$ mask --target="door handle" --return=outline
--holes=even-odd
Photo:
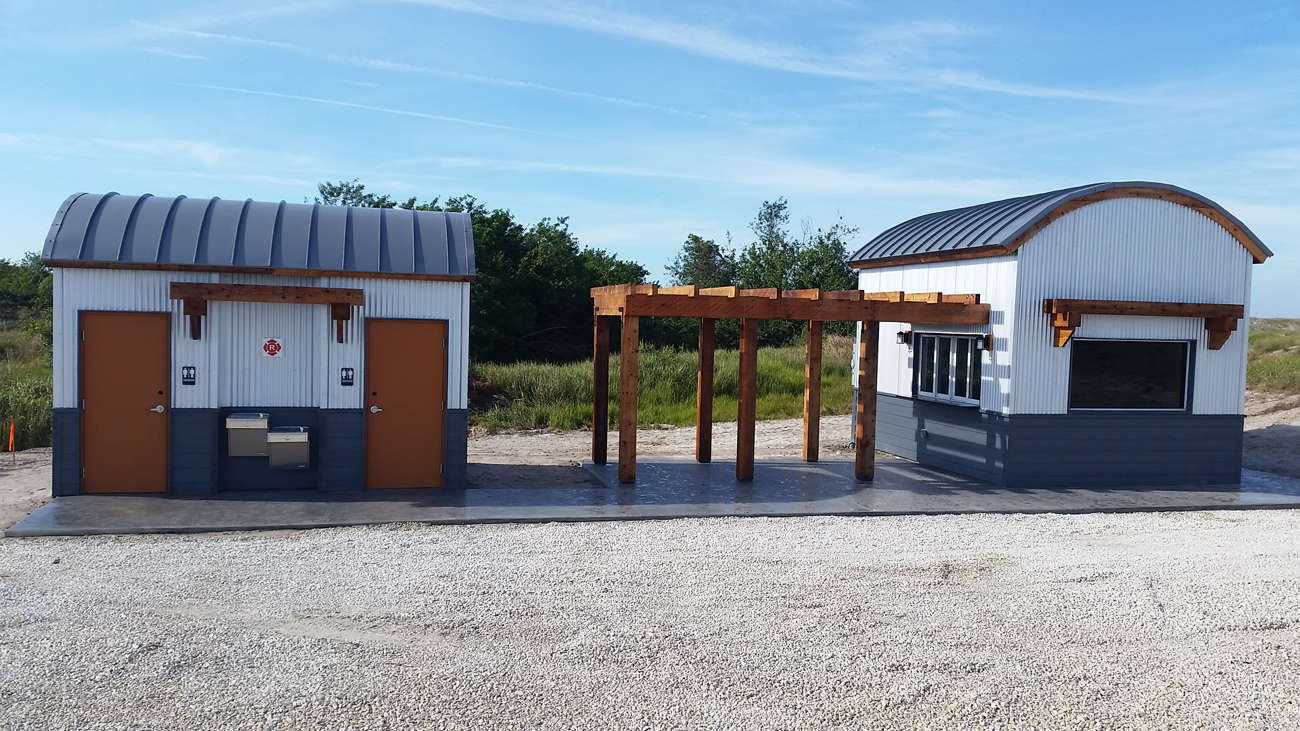
[[[378,413],[383,411],[383,409],[377,406],[372,405],[370,408],[370,412],[373,413]]]
[[[165,409],[163,405],[158,405],[153,408],[149,410],[155,412],[159,413],[163,413]]]

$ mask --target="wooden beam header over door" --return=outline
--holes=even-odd
[[[343,343],[343,322],[351,319],[351,307],[364,305],[364,290],[355,289],[289,286],[172,282],[170,298],[183,300],[183,312],[190,320],[191,340],[201,339],[201,318],[207,314],[207,301],[230,301],[299,304],[326,304],[331,306],[331,318],[336,324],[338,342]]]

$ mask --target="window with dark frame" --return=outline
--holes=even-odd
[[[918,397],[967,406],[979,406],[982,369],[982,351],[977,344],[987,336],[982,335],[964,336],[960,335],[918,334],[914,337],[914,352],[916,380],[916,392]]]
[[[1075,338],[1072,342],[1069,401],[1069,409],[1160,410],[1181,410],[1187,408],[1189,345],[1187,341],[1113,340],[1090,340]]]

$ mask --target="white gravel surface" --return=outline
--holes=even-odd
[[[0,729],[868,728],[929,729],[1300,728],[1300,512],[1257,511],[1069,516],[741,519],[505,526],[398,526],[273,533],[0,540]]]

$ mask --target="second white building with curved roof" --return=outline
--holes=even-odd
[[[1131,182],[1090,185],[920,216],[880,233],[848,259],[866,292],[975,294],[991,306],[990,326],[937,326],[924,323],[881,323],[876,446],[884,451],[1008,486],[1109,486],[1237,483],[1240,479],[1246,355],[1252,268],[1272,254],[1247,227],[1217,204],[1191,191],[1160,183]]]

